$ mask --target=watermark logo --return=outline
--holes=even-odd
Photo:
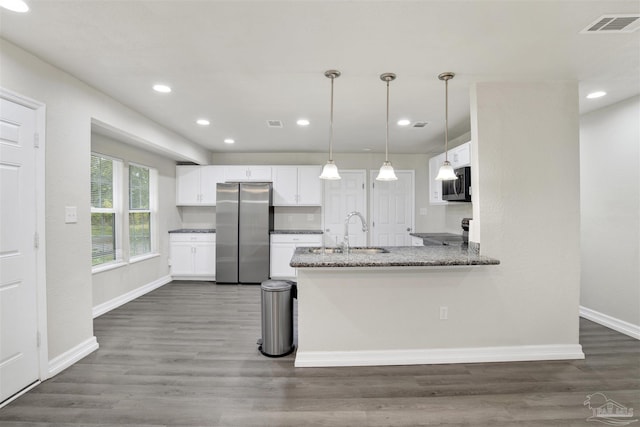
[[[629,408],[607,397],[604,393],[598,392],[586,396],[586,400],[584,401],[583,405],[588,407],[592,412],[592,416],[588,417],[585,421],[592,421],[614,426],[622,426],[631,424],[637,422],[638,418],[633,418],[633,408]]]

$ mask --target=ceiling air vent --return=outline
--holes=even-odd
[[[624,14],[620,15],[604,15],[594,21],[579,33],[584,34],[607,33],[630,33],[640,28],[640,14]]]
[[[283,124],[282,121],[278,120],[267,120],[268,127],[273,128],[283,128]]]
[[[418,128],[422,128],[429,124],[425,121],[418,121],[413,124],[413,127]]]

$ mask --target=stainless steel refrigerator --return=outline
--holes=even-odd
[[[217,183],[216,222],[216,283],[260,283],[265,280],[269,279],[270,259],[270,232],[273,228],[272,183],[258,182],[244,182],[240,183]]]

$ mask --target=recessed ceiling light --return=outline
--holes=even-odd
[[[309,120],[305,119],[298,119],[296,123],[300,126],[308,126],[310,124]]]
[[[170,87],[166,85],[162,84],[157,84],[153,86],[153,88],[154,90],[161,93],[169,93],[172,91]]]
[[[402,120],[398,120],[397,124],[400,126],[406,126],[410,124],[411,123],[410,120],[406,119],[400,119]]]
[[[210,125],[210,121],[206,119],[198,119],[196,122],[197,124],[202,126],[206,126]]]
[[[602,91],[598,91],[590,93],[586,96],[586,98],[591,99],[599,98],[605,96],[606,94],[606,92]]]
[[[0,7],[1,7],[14,12],[24,13],[29,11],[29,6],[22,0],[0,0]]]
[[[367,151],[365,152],[371,151],[371,148],[363,148],[363,151]]]
[[[235,140],[230,138],[228,138],[224,140],[224,143],[229,144],[231,144],[235,143]]]

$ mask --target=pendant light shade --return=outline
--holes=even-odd
[[[456,75],[452,72],[446,72],[441,74],[437,77],[445,82],[445,160],[442,166],[441,166],[435,179],[439,181],[449,181],[458,179],[454,172],[453,168],[448,160],[448,81]]]
[[[380,79],[386,83],[386,131],[385,154],[385,160],[382,165],[376,180],[381,181],[394,181],[398,179],[395,173],[391,163],[388,159],[388,151],[389,129],[389,82],[396,79],[396,75],[393,73],[384,73],[380,75]]]
[[[329,160],[324,166],[321,174],[319,177],[320,179],[331,180],[339,180],[342,178],[339,174],[338,169],[333,160]]]
[[[329,70],[324,73],[325,77],[331,79],[331,87],[330,110],[330,142],[329,159],[322,169],[322,173],[319,177],[320,179],[329,180],[337,180],[341,179],[339,174],[338,169],[333,160],[332,155],[333,133],[333,92],[334,82],[335,78],[339,77],[342,74],[337,70]]]

